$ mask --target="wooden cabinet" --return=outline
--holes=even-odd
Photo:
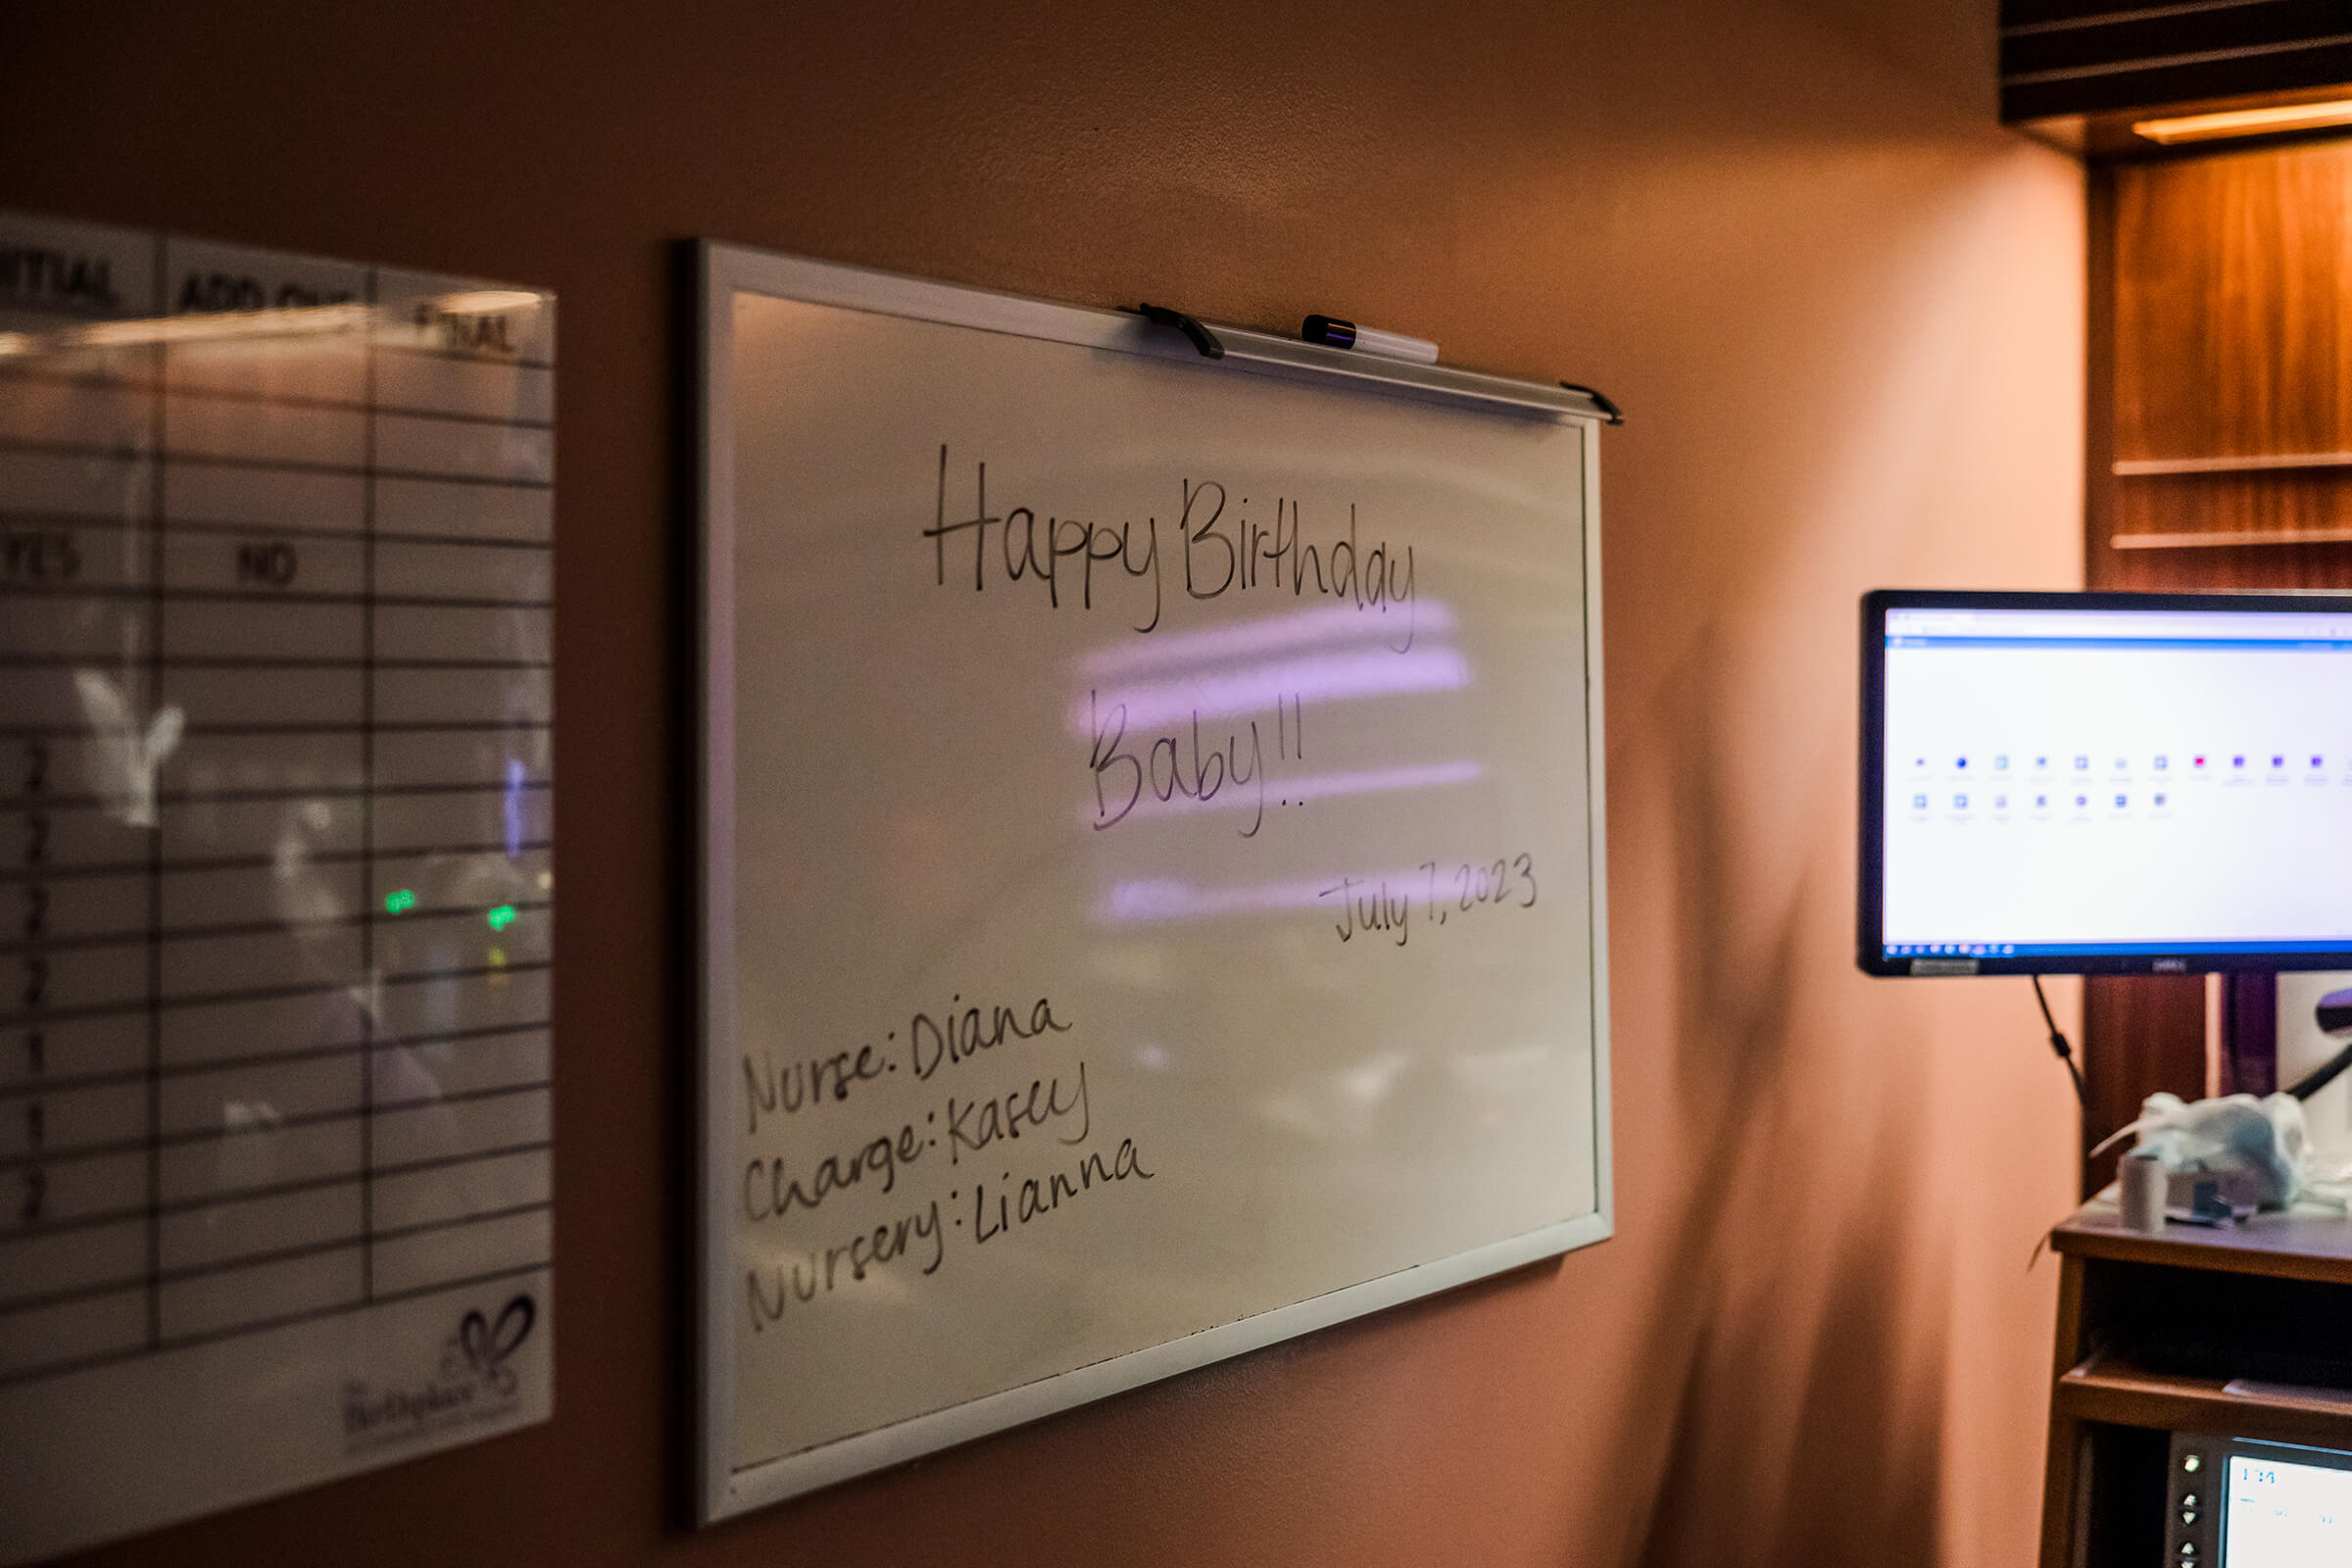
[[[2042,1523],[2041,1568],[2144,1568],[2165,1560],[2171,1433],[2179,1430],[2352,1449],[2352,1220],[2262,1215],[2243,1226],[2210,1230],[2175,1225],[2160,1239],[2124,1230],[2111,1199],[2088,1202],[2050,1234],[2062,1267]]]
[[[2113,168],[2113,340],[2112,519],[2106,546],[2131,554],[2161,548],[2352,539],[2352,140],[2333,140]]]

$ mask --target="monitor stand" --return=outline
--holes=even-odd
[[[2223,975],[2222,1064],[2222,1094],[2244,1093],[2262,1097],[2278,1091],[2278,971],[2271,969],[2231,970]]]
[[[2317,1061],[2299,1049],[2290,1053],[2286,1063],[2293,1075],[2281,1076],[2279,974],[2274,969],[2226,972],[2222,978],[2219,1093],[2264,1097],[2282,1092],[2306,1103],[2352,1069],[2352,988],[2328,994],[2328,1004],[2343,995],[2345,1004],[2322,1006],[2316,1021],[2335,1049]],[[2324,1117],[2331,1129],[2325,1139],[2314,1139],[2307,1113],[2304,1148],[2318,1166],[2331,1169],[2342,1162],[2340,1109],[2329,1109]],[[2309,1027],[2299,1016],[2288,1020],[2290,1039]],[[2298,1009],[2308,1004],[2309,990],[2299,992]],[[2314,1145],[2326,1142],[2329,1151],[2323,1155]]]

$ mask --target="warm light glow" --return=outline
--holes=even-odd
[[[478,290],[436,297],[430,303],[440,314],[458,316],[479,316],[501,314],[538,307],[542,298],[536,292],[509,290]]]
[[[2137,122],[2131,128],[2139,136],[2163,144],[2352,124],[2352,98],[2326,102],[2230,111]]]
[[[91,322],[45,333],[0,332],[0,359],[97,348],[115,348],[212,341],[235,343],[264,339],[369,332],[379,343],[430,342],[430,321],[405,321],[387,310],[359,303],[203,313]],[[537,308],[544,297],[527,291],[479,290],[434,297],[428,303],[432,317],[473,318]]]
[[[1118,725],[1139,731],[1167,723],[1271,710],[1285,698],[1337,702],[1369,697],[1464,689],[1473,683],[1468,660],[1452,649],[1424,644],[1405,656],[1387,651],[1310,656],[1200,676],[1096,690],[1072,701],[1066,715],[1072,736],[1102,735],[1116,709]]]
[[[359,331],[368,326],[375,313],[366,305],[348,304],[262,311],[207,313],[96,323],[57,335],[64,347],[120,346],[205,340],[243,340],[266,337]]]

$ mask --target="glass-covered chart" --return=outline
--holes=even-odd
[[[0,214],[0,1561],[25,1560],[545,1418],[552,1408],[551,1050],[554,298],[540,291]]]

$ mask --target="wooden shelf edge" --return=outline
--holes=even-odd
[[[2352,1286],[2352,1219],[2263,1214],[2244,1226],[2210,1230],[2173,1226],[2165,1236],[2147,1236],[2122,1228],[2112,1200],[2102,1196],[2051,1230],[2049,1244],[2057,1253],[2089,1259],[2247,1274]]]
[[[2164,1430],[2205,1431],[2283,1441],[2320,1441],[2342,1446],[2352,1436],[2352,1391],[2340,1406],[2298,1398],[2228,1392],[2224,1381],[2157,1374],[2096,1355],[2059,1377],[2053,1389],[2052,1414],[2076,1420]]]
[[[2352,452],[2337,452],[2248,455],[2222,457],[2116,460],[2110,469],[2117,477],[2140,477],[2202,474],[2222,474],[2321,469],[2352,466]]]
[[[2209,532],[2139,532],[2117,533],[2109,538],[2109,548],[2119,551],[2190,550],[2331,544],[2352,542],[2352,527],[2309,529],[2224,530]]]

